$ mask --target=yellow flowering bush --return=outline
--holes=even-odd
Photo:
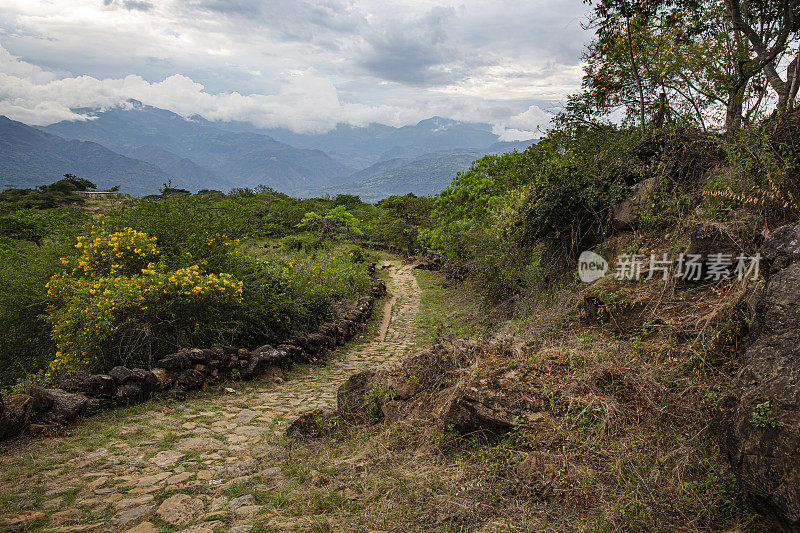
[[[75,260],[62,259],[66,271],[52,277],[47,284],[48,293],[55,303],[50,309],[49,316],[57,352],[48,369],[48,374],[53,377],[67,368],[100,366],[104,367],[123,362],[143,364],[177,346],[216,341],[223,332],[226,314],[242,303],[243,283],[229,274],[204,273],[197,264],[170,271],[160,259],[155,239],[131,228],[109,233],[102,225],[94,228],[90,237],[79,239],[75,246],[82,252]]]

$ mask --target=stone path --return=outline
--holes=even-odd
[[[410,266],[392,265],[389,270],[388,290],[392,297],[380,315],[378,310],[371,321],[380,320],[381,327],[373,340],[340,348],[324,366],[305,369],[285,381],[272,377],[259,382],[237,385],[237,392],[223,395],[204,394],[179,404],[150,403],[97,415],[67,429],[72,435],[24,440],[0,446],[0,530],[76,532],[103,531],[145,532],[167,531],[248,533],[255,525],[259,530],[288,531],[299,529],[297,517],[283,516],[279,506],[264,507],[265,495],[286,483],[287,469],[270,464],[269,457],[279,445],[274,438],[303,410],[335,406],[337,387],[353,373],[370,366],[381,366],[396,362],[414,348],[414,320],[419,308],[420,290]]]

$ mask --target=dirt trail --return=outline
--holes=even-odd
[[[86,531],[175,531],[248,533],[253,525],[283,532],[299,526],[297,519],[283,515],[272,507],[266,519],[263,504],[236,487],[252,486],[255,493],[267,491],[286,482],[286,473],[266,459],[283,429],[303,410],[335,406],[337,388],[351,374],[367,367],[387,365],[400,360],[414,347],[414,322],[420,302],[420,290],[410,266],[389,265],[388,291],[392,296],[382,311],[377,310],[372,320],[383,320],[374,340],[340,348],[324,366],[308,368],[282,383],[263,381],[237,385],[238,393],[190,398],[187,402],[169,405],[156,402],[100,414],[67,429],[72,435],[40,439],[29,439],[0,446],[0,530],[81,532]],[[234,495],[244,493],[238,501]]]

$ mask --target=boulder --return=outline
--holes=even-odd
[[[203,388],[206,380],[204,374],[194,369],[188,369],[181,373],[178,378],[178,384],[185,390],[194,390]]]
[[[452,426],[460,432],[467,434],[477,432],[483,432],[500,435],[517,426],[522,426],[530,429],[543,430],[548,427],[549,416],[546,411],[547,402],[534,392],[537,388],[538,381],[531,369],[521,369],[500,367],[489,370],[487,375],[483,376],[470,372],[465,374],[455,386],[441,393],[434,411],[436,417],[445,426]]]
[[[279,365],[288,360],[289,356],[287,351],[280,349],[276,349],[269,345],[265,345],[254,350],[249,354],[250,358],[246,365],[241,368],[240,372],[243,379],[252,379],[264,373],[269,367]]]
[[[141,387],[136,383],[132,381],[128,381],[117,388],[115,399],[121,403],[128,404],[140,403],[145,399],[145,395]]]
[[[374,282],[370,292],[370,296],[375,299],[380,298],[386,295],[386,286],[385,281],[377,278]]]
[[[154,375],[158,382],[158,390],[166,390],[173,387],[177,381],[178,375],[179,375],[176,371],[172,371],[162,368],[157,367],[152,370],[153,375]]]
[[[3,411],[0,415],[0,440],[18,435],[27,430],[30,424],[30,420],[34,410],[34,399],[30,396],[22,394],[14,394],[5,398]]]
[[[352,375],[337,389],[337,408],[342,414],[355,415],[377,421],[383,418],[381,408],[383,404],[391,398],[392,394],[387,382],[387,371],[370,368]]]
[[[755,314],[743,358],[745,365],[735,379],[731,390],[720,399],[713,413],[711,431],[729,460],[745,497],[757,511],[774,519],[786,530],[800,532],[800,389],[800,297],[800,225],[777,230],[767,238],[760,252],[766,259],[768,276],[766,287],[758,294],[754,309]]]
[[[131,370],[123,366],[117,366],[112,368],[108,375],[112,377],[114,381],[117,385],[121,385],[127,381],[134,379],[135,375]]]
[[[326,337],[317,333],[312,333],[314,334],[309,334],[306,338],[306,351],[312,356],[321,356],[325,353],[327,345],[327,341]]]
[[[341,426],[342,420],[338,412],[331,409],[317,409],[301,414],[286,430],[287,435],[295,437],[321,437],[329,434],[335,431]]]
[[[46,420],[63,424],[73,421],[85,411],[88,405],[88,401],[85,396],[68,392],[61,389],[47,389],[37,385],[33,385],[30,390],[30,395],[34,400],[36,408],[42,413],[42,417]]]
[[[145,396],[149,396],[154,391],[158,389],[160,382],[153,372],[138,368],[130,370],[133,375],[132,380],[139,384],[144,392]]]
[[[632,186],[630,195],[614,209],[612,217],[612,224],[615,230],[629,230],[634,228],[639,222],[639,212],[644,205],[651,191],[655,188],[656,182],[655,178],[649,178]]]
[[[191,366],[189,357],[184,349],[177,352],[166,356],[157,362],[157,366],[169,370],[174,370],[178,371],[187,369]]]
[[[108,375],[101,375],[91,374],[84,370],[68,370],[59,377],[56,382],[59,388],[73,392],[81,392],[92,397],[112,397],[116,390],[114,379]]]

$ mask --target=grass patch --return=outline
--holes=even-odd
[[[418,347],[426,347],[438,342],[475,336],[485,331],[487,324],[481,320],[481,296],[476,288],[468,281],[457,283],[446,281],[442,273],[428,271],[414,270],[421,292],[420,308],[416,320],[415,338]]]

